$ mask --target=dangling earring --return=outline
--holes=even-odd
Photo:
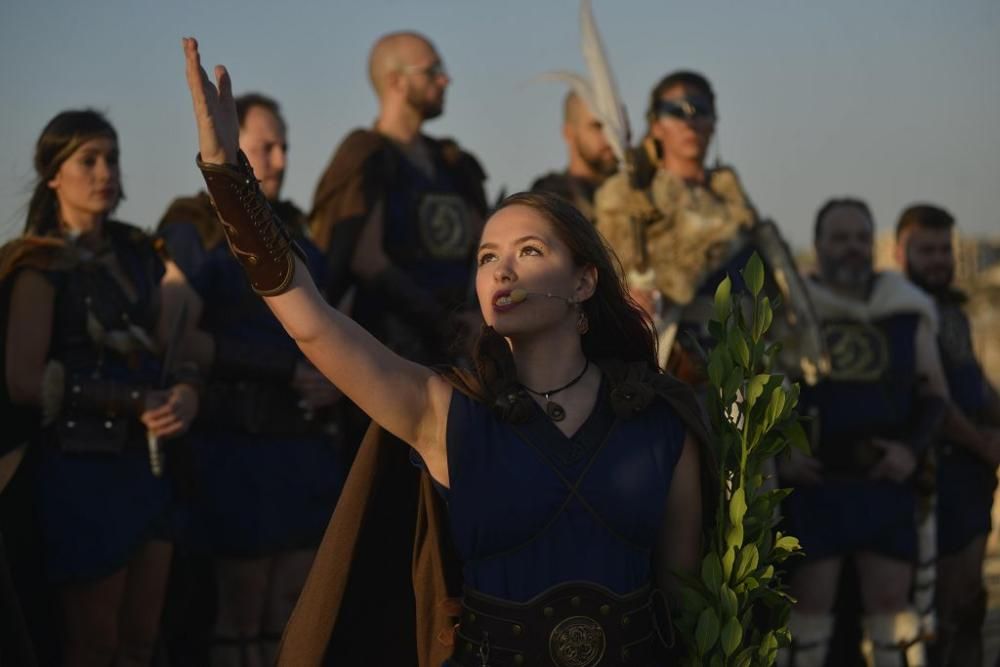
[[[576,324],[576,330],[581,336],[585,334],[589,331],[589,321],[587,316],[582,307],[578,306],[579,310],[578,318]]]

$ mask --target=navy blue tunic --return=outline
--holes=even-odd
[[[945,436],[938,449],[938,548],[941,555],[954,554],[978,536],[988,534],[991,528],[991,511],[997,480],[995,468],[982,460],[963,446],[949,442]],[[951,399],[974,424],[979,420],[987,402],[987,384],[981,368],[974,355],[970,325],[958,299],[939,297],[937,301],[940,319],[939,348]]]
[[[393,265],[405,275],[417,292],[422,293],[449,315],[469,306],[474,292],[475,252],[481,221],[472,203],[462,193],[459,180],[462,176],[447,165],[437,150],[430,151],[436,172],[430,177],[401,154],[397,148],[388,148],[396,157],[394,171],[385,194],[383,249]],[[406,358],[430,365],[444,363],[452,359],[453,334],[437,331],[446,322],[436,321],[442,315],[425,312],[405,312],[387,296],[385,286],[358,280],[352,311],[352,318],[383,343]]]
[[[869,481],[859,469],[837,470],[838,462],[849,466],[855,442],[874,437],[906,441],[911,420],[916,379],[916,337],[918,314],[898,314],[869,324],[852,321],[824,321],[823,330],[831,356],[832,368],[830,376],[814,386],[803,386],[799,402],[799,412],[815,417],[811,427],[818,436],[818,449],[812,453],[822,459],[828,476],[822,484],[798,486],[784,504],[790,532],[799,538],[807,557],[817,559],[865,550],[908,561],[916,556],[915,493],[911,484],[882,479]]]
[[[663,524],[667,498],[684,439],[684,425],[672,408],[658,399],[632,419],[617,419],[611,409],[607,388],[603,384],[595,409],[576,434],[567,438],[537,406],[533,418],[523,425],[501,422],[488,407],[455,390],[448,417],[447,441],[450,488],[446,494],[454,543],[463,562],[465,585],[482,593],[516,602],[527,601],[557,584],[573,581],[590,581],[623,595],[651,582],[651,556]]]
[[[195,547],[208,549],[223,555],[239,557],[257,556],[287,549],[314,547],[321,538],[345,478],[345,467],[331,438],[320,436],[264,436],[218,429],[192,431],[195,472],[199,491],[197,498],[180,514],[184,539]],[[264,354],[292,352],[298,359],[303,356],[261,298],[251,291],[244,272],[224,242],[207,249],[202,246],[194,224],[176,222],[162,228],[173,257],[188,274],[189,282],[205,303],[200,328],[221,338],[252,344]],[[322,267],[322,254],[305,239],[298,240],[314,276]]]

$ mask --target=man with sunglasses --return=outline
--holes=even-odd
[[[562,134],[569,153],[569,163],[565,171],[549,173],[536,179],[531,186],[532,191],[552,192],[571,202],[589,219],[594,220],[594,196],[597,188],[617,170],[618,162],[603,131],[603,126],[580,96],[571,91],[566,94],[563,106],[563,123]]]
[[[452,363],[457,335],[474,327],[477,331],[481,318],[474,299],[474,274],[476,246],[486,212],[485,174],[476,159],[452,141],[433,138],[422,132],[424,123],[442,115],[450,78],[440,56],[428,38],[413,32],[395,32],[377,39],[369,55],[368,74],[380,108],[374,127],[355,129],[340,144],[316,189],[309,223],[314,242],[327,254],[327,281],[322,287],[328,300],[344,309],[370,333],[404,357],[428,365]],[[372,626],[413,627],[415,608],[410,571],[419,476],[407,457],[407,448],[389,446],[381,466],[378,496],[366,510],[366,520],[394,538],[382,539],[378,550],[355,558],[367,584],[342,615],[328,649],[340,664],[411,664],[416,650],[413,633],[400,633],[398,643],[374,645],[369,639]],[[352,405],[345,408],[345,442],[359,444],[369,418]]]

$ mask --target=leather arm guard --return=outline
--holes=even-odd
[[[237,164],[206,164],[198,156],[195,161],[203,176],[232,253],[245,271],[255,292],[263,297],[281,294],[288,289],[294,276],[295,254],[304,257],[287,228],[274,212],[261,190],[245,155],[240,150]]]
[[[216,335],[214,339],[215,343],[215,355],[212,367],[212,380],[250,380],[275,382],[287,385],[292,380],[297,360],[296,354],[290,350],[283,350]]]

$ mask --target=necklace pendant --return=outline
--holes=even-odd
[[[566,415],[565,410],[561,405],[553,401],[548,401],[545,406],[545,410],[550,419],[557,422],[564,420]]]

